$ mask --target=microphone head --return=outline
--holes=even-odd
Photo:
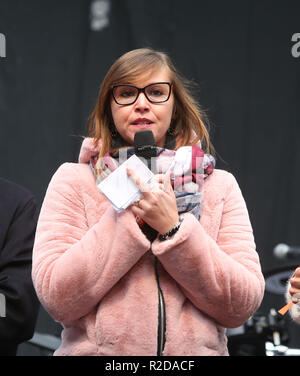
[[[288,245],[281,243],[277,245],[276,245],[274,249],[273,248],[273,253],[275,257],[281,259],[285,259],[287,257],[287,253],[288,253],[290,247]]]
[[[143,130],[135,133],[134,140],[135,155],[148,159],[152,157],[156,157],[157,155],[156,149],[156,145],[153,133],[151,130]]]

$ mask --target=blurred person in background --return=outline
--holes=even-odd
[[[12,356],[16,355],[19,344],[32,338],[37,318],[39,306],[39,302],[36,296],[31,277],[32,259],[32,251],[38,215],[34,196],[26,189],[10,181],[0,178],[0,284],[1,304],[0,327],[0,356]]]
[[[247,208],[236,179],[228,172],[216,169],[209,134],[204,121],[204,115],[189,89],[187,81],[180,76],[167,54],[148,48],[130,51],[117,59],[104,78],[95,108],[90,118],[90,137],[84,140],[78,163],[66,163],[59,167],[49,184],[40,214],[33,254],[33,280],[40,301],[53,318],[63,324],[62,343],[54,355],[154,356],[198,355],[228,355],[226,328],[241,326],[260,306],[264,292],[264,282]],[[118,213],[96,186],[118,167],[121,150],[126,150],[128,159],[134,152],[134,135],[144,129],[152,131],[156,145],[154,188],[143,182],[135,171],[128,170],[128,175],[140,189],[142,196],[140,200]]]
[[[289,280],[288,280],[286,292],[285,296],[287,304],[287,305],[282,308],[282,314],[285,314],[289,309],[289,313],[293,320],[299,324],[300,324],[300,270],[300,266],[295,269],[295,270],[293,274]]]

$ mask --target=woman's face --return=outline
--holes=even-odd
[[[124,140],[133,145],[134,141],[134,136],[136,132],[147,129],[152,131],[156,142],[157,146],[163,147],[165,142],[166,133],[170,125],[172,119],[174,102],[174,97],[171,89],[171,93],[168,101],[161,103],[152,103],[148,100],[143,92],[140,93],[135,103],[128,105],[120,105],[116,103],[112,96],[111,101],[111,111],[114,123],[117,130]],[[171,82],[167,70],[168,69],[161,69],[149,76],[144,81],[142,78],[136,82],[127,82],[140,88],[142,88],[152,83],[165,82]]]

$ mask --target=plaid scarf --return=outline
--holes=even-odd
[[[171,183],[176,197],[176,201],[179,215],[190,211],[199,221],[201,216],[204,179],[213,172],[215,161],[214,157],[208,154],[205,154],[199,145],[193,146],[184,146],[175,151],[169,149],[157,147],[157,157],[151,159],[151,165],[154,169],[155,173],[164,174],[168,171],[171,171]],[[103,158],[99,159],[98,156],[92,156],[90,160],[90,166],[95,176],[97,185],[113,171],[123,162],[134,154],[134,147],[122,148],[111,154],[107,153]],[[144,232],[148,233],[147,224],[142,221],[138,218],[136,218],[141,228],[145,230]],[[146,234],[148,237],[153,238],[154,234]]]

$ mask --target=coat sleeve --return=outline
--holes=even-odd
[[[7,348],[9,344],[18,344],[31,338],[33,335],[38,313],[39,303],[35,293],[31,278],[32,256],[32,252],[37,220],[37,211],[35,199],[31,196],[27,196],[16,204],[16,209],[13,214],[12,219],[7,231],[1,251],[0,264],[0,293],[2,298],[5,297],[5,310],[5,317],[0,317],[0,347],[6,345]]]
[[[46,193],[39,218],[33,254],[33,267],[32,276],[37,293],[42,304],[54,319],[66,324],[87,314],[102,298],[129,270],[150,247],[150,243],[142,233],[139,228],[132,213],[126,210],[118,214],[110,205],[94,226],[90,227],[87,222],[86,210],[95,210],[83,199],[83,193],[85,188],[84,177],[80,175],[80,165],[66,163],[59,168],[52,178]]]
[[[264,290],[264,282],[257,252],[256,252],[252,229],[249,218],[247,208],[238,185],[234,177],[228,173],[228,181],[220,226],[217,241],[213,240],[207,233],[199,221],[191,213],[186,213],[180,228],[173,238],[162,242],[155,240],[152,247],[153,253],[157,256],[168,273],[178,282],[188,299],[200,310],[214,319],[224,327],[237,327],[246,321],[258,308],[262,301]]]

